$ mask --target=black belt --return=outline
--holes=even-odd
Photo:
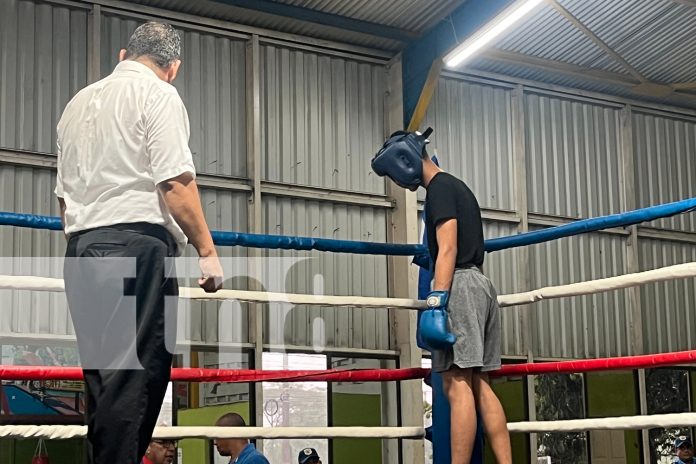
[[[95,228],[78,231],[70,234],[70,238],[77,237],[93,231],[106,230],[104,231],[112,230],[124,232],[131,232],[151,236],[159,239],[169,245],[175,244],[175,240],[169,231],[164,227],[160,225],[144,222],[137,222],[133,223],[115,224]]]

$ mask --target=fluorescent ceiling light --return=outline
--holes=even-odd
[[[518,21],[530,12],[545,0],[521,0],[516,2],[510,7],[505,10],[470,38],[460,44],[453,50],[445,56],[444,61],[447,67],[457,67],[512,26]]]

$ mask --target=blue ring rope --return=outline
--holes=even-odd
[[[428,259],[428,251],[426,246],[419,244],[396,244],[304,237],[212,231],[214,243],[220,246],[241,246],[259,248],[297,250],[313,250],[346,253],[405,256],[415,256],[417,262]],[[624,227],[688,212],[696,210],[696,198],[684,200],[622,213],[576,221],[568,224],[520,234],[486,240],[485,249],[489,252],[541,243],[552,240],[615,227]],[[60,218],[8,212],[0,212],[0,225],[51,230],[62,230]]]

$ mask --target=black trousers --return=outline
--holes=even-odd
[[[176,332],[176,297],[178,289],[171,257],[175,256],[176,243],[164,227],[143,223],[103,227],[74,234],[69,238],[64,269],[66,294],[76,334],[87,390],[88,453],[91,464],[139,464],[150,442],[170,377],[172,355],[166,346],[174,347]]]

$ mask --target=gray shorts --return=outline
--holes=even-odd
[[[432,369],[437,372],[444,372],[455,366],[462,368],[476,368],[481,371],[490,371],[499,369],[501,365],[501,333],[499,309],[496,290],[488,278],[476,267],[467,269],[457,269],[454,274],[448,307],[448,328],[457,338],[453,347],[447,350],[436,351],[432,353]]]

